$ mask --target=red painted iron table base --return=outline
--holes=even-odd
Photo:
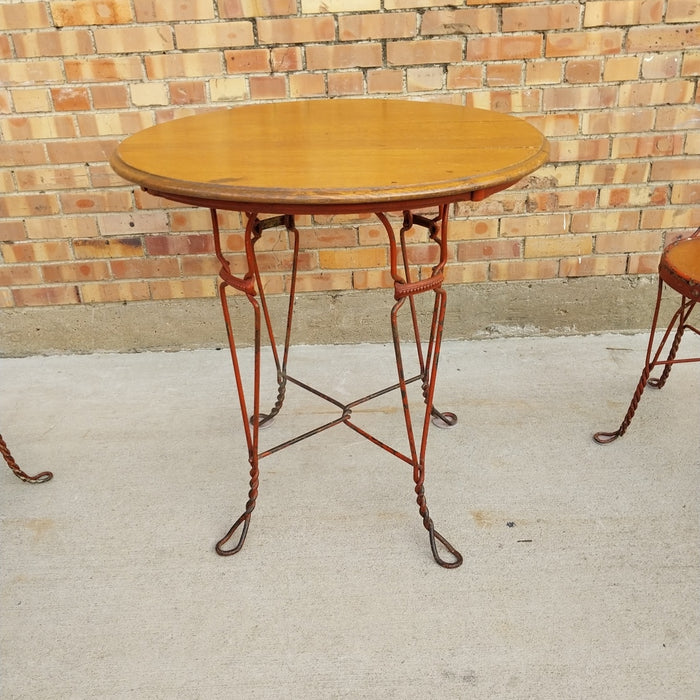
[[[248,498],[244,511],[216,546],[217,553],[224,556],[237,553],[244,544],[258,494],[260,460],[283,449],[338,425],[344,425],[411,466],[419,514],[428,533],[433,557],[442,567],[455,568],[463,562],[462,555],[436,530],[427,505],[424,486],[427,440],[431,421],[447,426],[456,424],[456,415],[435,410],[433,402],[445,313],[446,293],[442,286],[447,258],[446,230],[449,205],[443,204],[435,219],[405,211],[398,238],[385,214],[377,213],[388,238],[395,301],[390,316],[398,382],[350,403],[343,403],[298,380],[288,373],[288,367],[299,249],[299,234],[292,215],[282,215],[260,220],[257,213],[249,213],[245,234],[245,249],[248,270],[243,277],[235,276],[222,248],[217,209],[211,209],[216,255],[221,264],[220,298],[224,315],[251,468]],[[265,230],[274,227],[285,227],[294,243],[285,336],[281,354],[277,346],[255,251],[256,244]],[[260,450],[259,430],[281,411],[289,382],[336,406],[341,414],[333,420],[273,447]],[[400,392],[408,446],[408,454],[393,448],[353,422],[353,408],[396,389]],[[252,411],[247,401],[227,295],[228,288],[242,292],[250,303],[254,314],[254,372],[252,392]],[[426,228],[430,240],[439,247],[439,259],[428,278],[413,280],[406,242],[406,233],[416,226]],[[260,391],[263,324],[268,335],[277,378],[277,398],[269,413],[262,413]],[[399,313],[407,301],[419,367],[416,376],[406,377],[398,324]],[[415,296],[429,292],[434,292],[432,317],[426,344],[421,340]],[[407,386],[419,381],[424,405],[421,430],[414,431]],[[441,549],[448,553],[446,559]]]

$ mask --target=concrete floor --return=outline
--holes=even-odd
[[[29,472],[52,469],[55,479],[43,485],[24,485],[7,469],[0,472],[0,696],[5,699],[126,698],[631,698],[695,699],[700,696],[699,364],[676,366],[664,391],[647,390],[628,434],[610,446],[596,446],[590,434],[619,425],[640,372],[646,338],[642,336],[599,336],[446,342],[441,360],[437,406],[460,415],[455,428],[431,431],[427,463],[426,496],[437,527],[465,555],[462,568],[447,571],[434,564],[413,496],[410,467],[341,426],[263,460],[259,500],[244,549],[236,557],[218,558],[212,547],[242,510],[247,495],[247,466],[229,356],[225,350],[0,359],[0,429],[19,463]],[[380,386],[385,365],[391,373],[391,350],[385,345],[299,347],[292,356],[290,372],[347,400]],[[299,390],[289,389],[288,406],[261,438],[268,443],[328,419],[331,406]],[[356,418],[401,447],[402,433],[396,393],[364,406]]]

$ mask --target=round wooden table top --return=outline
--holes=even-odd
[[[522,119],[490,111],[438,103],[377,99],[326,99],[248,105],[181,118],[148,128],[122,141],[110,160],[116,173],[152,193],[178,201],[217,208],[290,214],[329,211],[386,211],[413,208],[470,199],[509,186],[547,161],[548,146],[543,134]]]

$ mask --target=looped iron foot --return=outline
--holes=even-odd
[[[598,432],[594,434],[593,438],[595,442],[602,445],[610,443],[614,441],[623,434],[620,430],[613,432]]]
[[[447,541],[439,532],[435,530],[432,520],[431,519],[427,528],[429,532],[430,544],[434,559],[438,564],[444,568],[452,569],[460,566],[463,562],[463,558],[460,552]],[[448,561],[442,558],[438,552],[437,545],[438,540],[442,544],[445,549],[451,554],[454,559],[453,561]]]
[[[433,408],[431,412],[431,424],[438,428],[445,429],[451,428],[456,425],[458,421],[457,415],[452,412],[441,412]]]
[[[8,466],[15,475],[21,480],[27,483],[43,483],[53,479],[53,473],[49,471],[42,472],[33,476],[29,475],[21,469],[15,460],[1,435],[0,436],[0,452],[4,458]]]
[[[251,513],[247,512],[242,515],[238,519],[223,538],[217,542],[215,547],[216,553],[222,556],[230,556],[237,553],[242,547],[245,541],[250,521]],[[242,523],[243,526],[239,539],[235,547],[225,550],[225,546],[233,536]]]

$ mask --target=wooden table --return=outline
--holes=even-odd
[[[141,131],[122,142],[110,160],[114,171],[152,194],[180,202],[210,209],[216,254],[220,264],[220,298],[224,314],[250,462],[250,490],[244,512],[215,547],[220,555],[236,554],[243,546],[257,497],[260,459],[340,423],[412,466],[417,502],[436,562],[450,569],[462,564],[462,556],[435,528],[427,507],[424,485],[426,445],[430,424],[452,425],[457,417],[434,408],[433,401],[445,310],[444,270],[448,260],[448,212],[450,203],[484,198],[511,185],[547,161],[547,140],[525,121],[498,113],[443,104],[396,100],[340,99],[249,105],[178,119]],[[398,382],[350,403],[336,400],[287,373],[299,246],[294,215],[374,212],[386,231],[394,289],[391,323]],[[255,249],[265,230],[282,226],[289,232],[293,254],[285,340],[277,349]],[[338,418],[275,446],[260,450],[259,429],[280,412],[290,382],[335,405]],[[376,438],[353,421],[353,408],[396,390],[400,394],[409,450],[402,452]],[[244,294],[251,304],[254,328],[254,374],[252,388],[245,392],[227,296],[229,288]],[[246,273],[236,276],[221,242],[217,210],[233,210],[246,213],[245,247]],[[437,246],[437,261],[429,275],[416,275],[405,234],[414,227],[424,228],[428,240]],[[268,335],[278,383],[277,398],[268,414],[260,408],[261,345],[263,325]],[[401,310],[406,308],[417,353],[417,374],[407,377],[397,321]],[[432,318],[423,341],[415,305],[416,296],[430,292],[434,295]],[[423,426],[414,432],[409,386],[417,384]],[[387,212],[403,212],[403,222],[395,232]]]

